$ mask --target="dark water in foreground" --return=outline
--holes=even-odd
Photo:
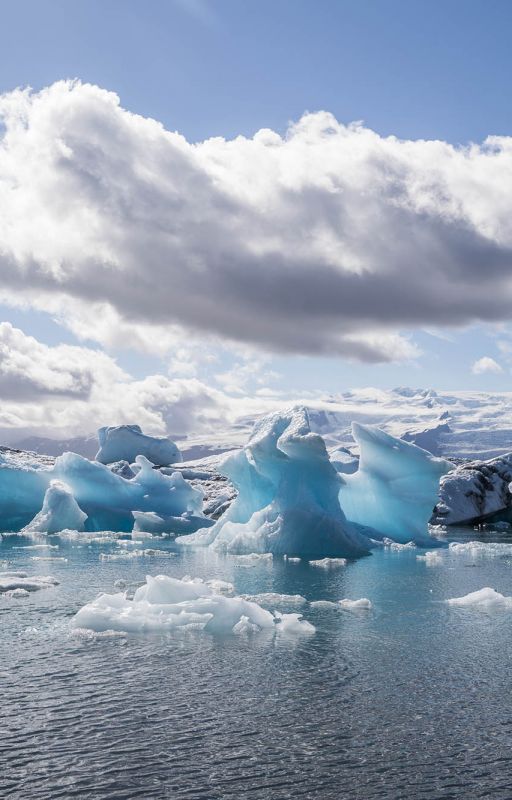
[[[173,558],[142,558],[125,561],[99,561],[99,553],[116,550],[117,545],[75,547],[65,543],[50,554],[67,557],[67,562],[31,561],[42,552],[12,548],[31,543],[18,537],[0,543],[0,556],[13,568],[58,577],[60,586],[20,599],[0,599],[0,677],[2,693],[2,733],[0,743],[0,798],[71,798],[191,798],[220,799],[349,798],[512,798],[512,611],[484,613],[447,607],[440,601],[488,586],[512,595],[512,556],[479,558],[445,555],[442,565],[429,566],[415,558],[422,551],[382,552],[333,571],[280,561],[251,568],[236,567],[233,560],[202,552],[186,552]],[[81,638],[70,633],[69,622],[74,613],[100,590],[112,591],[115,579],[142,582],[146,573],[225,578],[234,582],[238,593],[272,591],[305,595],[309,600],[369,597],[374,611],[353,613],[304,607],[304,616],[318,628],[314,636],[255,635],[215,637],[201,632]]]

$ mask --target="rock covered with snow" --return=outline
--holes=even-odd
[[[512,452],[486,461],[474,461],[460,465],[441,478],[439,492],[439,500],[435,507],[432,519],[432,523],[448,525],[478,523],[495,514],[512,509],[512,495],[509,489],[509,484],[512,480]]]
[[[428,522],[437,499],[440,478],[452,468],[452,463],[436,457],[415,445],[396,438],[376,427],[353,423],[352,433],[360,448],[359,470],[354,475],[344,475],[340,495],[340,502],[348,519],[376,530],[381,538],[388,537],[397,542],[407,543],[412,540],[417,543],[429,541]]]
[[[211,528],[180,539],[183,544],[206,545],[232,553],[245,553],[256,552],[320,558],[329,556],[354,557],[369,553],[370,541],[346,519],[339,502],[341,479],[330,461],[324,441],[320,435],[311,432],[307,411],[302,406],[285,412],[268,415],[257,423],[245,448],[230,455],[220,466],[220,471],[231,480],[238,490],[238,496],[227,510]]]
[[[176,444],[166,437],[153,437],[144,434],[139,425],[120,425],[122,426],[103,427],[98,430],[99,450],[96,455],[96,460],[104,464],[121,461],[134,462],[138,455],[143,455],[155,465],[168,466],[181,460],[181,454]]]

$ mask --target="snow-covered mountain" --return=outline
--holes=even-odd
[[[296,402],[308,408],[312,429],[323,436],[329,449],[346,448],[357,455],[357,449],[351,434],[351,421],[377,425],[393,435],[414,443],[438,456],[455,459],[489,459],[512,451],[512,393],[458,392],[437,392],[431,389],[416,389],[408,387],[401,387],[391,390],[370,388],[356,389],[329,396],[276,399],[270,411],[289,407]],[[259,415],[251,414],[238,418],[234,423],[220,422],[208,431],[180,437],[178,444],[185,460],[201,458],[240,447],[246,442]],[[15,447],[55,456],[69,449],[90,458],[97,452],[97,437],[93,434],[64,440],[34,437],[10,444]],[[269,411],[268,400],[262,407],[261,417]]]

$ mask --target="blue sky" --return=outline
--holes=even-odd
[[[177,130],[193,143],[211,137],[251,136],[262,127],[284,134],[291,120],[298,120],[305,111],[329,110],[342,124],[359,119],[382,136],[394,135],[404,139],[438,139],[455,144],[481,141],[490,134],[509,135],[512,131],[510,95],[510,34],[512,6],[509,2],[428,2],[388,0],[357,2],[306,2],[302,0],[271,2],[184,0],[144,3],[137,0],[75,0],[71,3],[58,0],[1,2],[4,36],[0,56],[0,92],[29,85],[37,91],[63,78],[78,78],[118,93],[124,109],[161,121],[168,130]],[[411,324],[399,330],[417,346],[418,356],[398,363],[363,363],[338,356],[272,355],[265,366],[276,389],[340,391],[351,386],[411,384],[439,388],[510,389],[507,320],[499,319],[499,329],[486,322],[457,328]],[[55,315],[39,310],[18,310],[4,304],[1,317],[48,345],[79,343],[74,333],[53,321]],[[168,360],[158,355],[138,352],[128,346],[112,345],[106,348],[136,378],[168,369]],[[216,363],[201,366],[200,377],[208,381],[240,360],[221,349]],[[472,374],[471,365],[483,356],[498,360],[503,371]],[[84,339],[91,349],[101,349],[100,343]]]

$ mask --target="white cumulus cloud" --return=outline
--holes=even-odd
[[[244,343],[267,351],[339,355],[370,362],[411,359],[419,352],[404,332],[420,326],[457,326],[509,319],[512,296],[512,137],[490,137],[481,145],[456,147],[441,141],[407,141],[379,135],[359,124],[343,125],[327,112],[305,115],[282,136],[269,130],[227,141],[218,137],[194,144],[155,121],[124,111],[114,93],[76,82],[59,82],[39,92],[19,90],[0,96],[0,128],[5,129],[0,144],[0,293],[3,298],[54,310],[84,337],[115,341],[128,338],[138,347],[163,351],[184,334]],[[93,309],[108,309],[99,318]]]
[[[503,369],[499,363],[494,359],[492,357],[484,356],[473,363],[471,370],[474,374],[493,373],[499,373],[503,372]]]

